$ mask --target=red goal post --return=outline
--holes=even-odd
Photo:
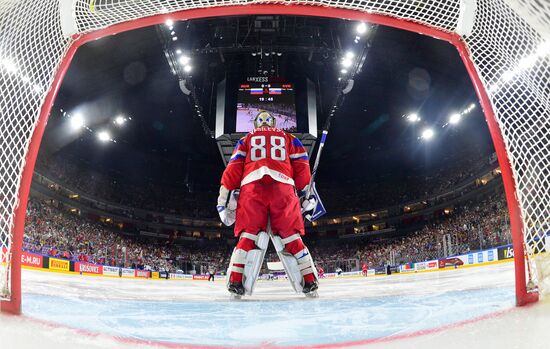
[[[21,313],[21,255],[26,207],[35,161],[50,110],[65,73],[78,47],[95,39],[146,26],[164,23],[167,19],[178,20],[219,16],[269,14],[330,17],[369,22],[403,29],[447,41],[456,47],[474,84],[489,127],[501,167],[509,209],[515,259],[516,297],[518,306],[538,300],[538,293],[526,286],[531,279],[536,286],[543,287],[550,267],[541,267],[549,262],[544,253],[546,235],[550,229],[550,88],[550,4],[541,0],[297,0],[290,1],[234,0],[8,0],[0,2],[0,283],[0,311],[17,314]],[[529,257],[533,274],[528,273],[525,255]]]

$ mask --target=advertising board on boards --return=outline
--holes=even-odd
[[[77,263],[76,270],[76,271],[81,273],[96,274],[103,274],[103,267],[102,265],[98,265],[86,263]]]
[[[29,253],[25,252],[22,252],[21,257],[21,264],[25,266],[37,267],[42,268],[43,266],[43,256]]]
[[[49,269],[53,270],[68,271],[70,270],[70,261],[53,258],[49,258],[49,266],[48,264]]]
[[[103,275],[112,276],[119,276],[119,268],[117,267],[107,266],[103,266]]]

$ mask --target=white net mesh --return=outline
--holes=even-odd
[[[536,1],[515,1],[514,8],[523,8],[523,13],[530,13],[531,17],[519,17],[507,4],[511,0],[478,2],[475,26],[471,36],[466,39],[473,60],[494,107],[495,114],[505,141],[517,188],[517,197],[520,203],[527,251],[530,257],[546,250],[544,237],[550,228],[549,220],[550,216],[550,81],[550,41],[544,41],[550,27],[549,12],[550,6],[542,4],[537,8]],[[546,32],[534,30],[528,23],[545,23]],[[542,275],[540,270],[533,276]]]
[[[73,21],[77,33],[83,33],[148,16],[190,9],[236,5],[268,3],[312,5],[350,9],[389,16],[430,26],[448,32],[456,31],[468,17],[463,15],[474,6],[475,20],[473,31],[464,39],[471,53],[471,57],[491,100],[511,162],[523,219],[528,250],[531,255],[542,250],[544,246],[542,236],[549,230],[550,204],[550,116],[549,51],[550,6],[546,0],[306,0],[297,1],[204,0],[76,0],[72,9]],[[0,291],[5,290],[0,296],[9,297],[7,269],[12,241],[14,211],[18,203],[18,192],[28,146],[39,116],[40,107],[53,80],[57,68],[71,43],[62,33],[59,0],[1,0],[0,5],[0,244]],[[61,0],[65,4],[71,0]]]
[[[9,298],[9,271],[11,251],[14,213],[19,201],[18,194],[20,181],[31,136],[37,122],[41,106],[47,91],[52,83],[55,70],[67,45],[67,41],[61,37],[59,21],[56,9],[58,1],[43,1],[37,2],[32,0],[18,1],[0,1],[0,278],[0,298]]]

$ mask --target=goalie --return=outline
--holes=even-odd
[[[228,272],[228,291],[238,297],[247,294],[251,294],[271,237],[294,290],[315,297],[318,284],[315,267],[310,254],[301,237],[305,233],[302,212],[313,210],[316,200],[304,198],[301,203],[295,189],[306,191],[311,177],[308,155],[300,140],[288,133],[276,127],[276,119],[268,111],[260,111],[254,119],[254,129],[238,141],[228,165],[222,176],[217,208],[222,222],[227,225],[235,223],[234,232],[239,239],[231,257]],[[272,229],[268,232],[268,224]]]

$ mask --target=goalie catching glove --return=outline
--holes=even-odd
[[[220,188],[219,194],[217,202],[217,210],[220,217],[221,222],[227,226],[230,226],[235,223],[236,218],[236,214],[237,202],[240,190],[238,189],[230,191],[222,185]]]

